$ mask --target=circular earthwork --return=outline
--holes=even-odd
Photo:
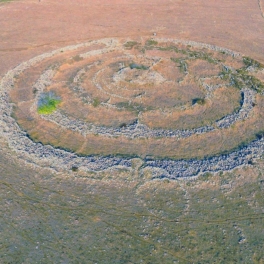
[[[141,160],[140,172],[144,176],[144,171],[150,170],[154,178],[169,177],[167,178],[191,177],[206,172],[229,170],[245,165],[262,156],[264,149],[262,134],[264,130],[263,114],[264,66],[252,59],[226,49],[196,42],[167,39],[143,39],[139,42],[114,38],[103,39],[66,47],[36,57],[19,65],[4,76],[0,85],[1,135],[6,138],[9,146],[21,159],[39,166],[52,168],[58,171],[67,170],[100,171],[113,168],[131,168],[134,158]]]

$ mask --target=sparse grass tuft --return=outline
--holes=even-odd
[[[150,39],[146,41],[146,45],[149,46],[154,46],[158,44],[158,42],[152,39]]]
[[[165,47],[157,47],[157,50],[164,51],[173,51],[177,53],[179,52],[179,49],[177,47],[173,46],[169,46]]]
[[[75,55],[77,56],[72,57],[73,60],[77,62],[83,60],[83,58],[79,55]]]
[[[0,0],[0,3],[5,3],[15,1],[13,0]]]
[[[264,68],[264,65],[263,65],[257,61],[251,58],[247,57],[243,57],[243,61],[246,67],[253,67],[259,69]]]
[[[93,106],[96,107],[100,105],[100,101],[99,98],[96,97],[96,99],[95,97],[92,103]]]
[[[188,72],[188,66],[187,62],[183,59],[179,58],[171,58],[172,61],[179,64],[179,66],[178,66],[181,72],[186,73]]]
[[[225,67],[224,67],[222,71],[219,75],[223,80],[230,80],[230,84],[235,87],[239,89],[248,88],[254,89],[255,91],[259,92],[263,91],[264,87],[264,84],[258,79],[252,75],[249,74],[245,67],[238,69],[234,72],[233,72],[229,69]],[[247,64],[251,66],[256,62],[249,62],[250,57],[249,59],[245,59]],[[253,66],[256,67],[258,66]]]
[[[119,108],[120,108],[124,109],[128,111],[137,112],[141,112],[151,110],[151,107],[144,107],[143,105],[135,103],[127,102],[120,102],[115,105]]]
[[[239,89],[245,88],[245,87],[253,89],[258,92],[262,91],[264,89],[264,85],[260,80],[253,76],[242,72],[241,74],[241,72],[236,74],[231,74],[231,82],[233,86]]]
[[[129,41],[125,43],[124,46],[124,47],[128,49],[131,49],[140,43],[137,42],[135,41]]]

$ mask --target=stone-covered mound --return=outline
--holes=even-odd
[[[75,169],[96,171],[116,167],[124,167],[131,168],[134,158],[141,158],[142,175],[147,170],[151,170],[154,177],[189,177],[208,171],[230,170],[238,166],[244,165],[261,156],[263,151],[262,134],[264,127],[262,106],[264,102],[263,93],[264,70],[260,63],[229,50],[205,44],[167,39],[142,39],[142,43],[125,39],[104,39],[67,47],[38,56],[8,72],[1,81],[1,133],[5,136],[10,147],[24,160],[42,166],[46,166],[59,170]]]

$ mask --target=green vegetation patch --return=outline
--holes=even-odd
[[[176,53],[178,53],[188,56],[184,59],[199,59],[204,60],[210,63],[215,64],[219,63],[220,62],[219,60],[212,57],[212,54],[204,52],[205,51],[196,51],[188,49],[179,49],[178,47],[174,46],[168,46],[164,47],[158,46],[160,47],[148,47],[146,48],[151,49],[156,48],[157,50],[164,51],[172,51]],[[145,44],[148,46],[154,46],[155,44],[148,44],[148,42]],[[157,44],[159,43],[155,43]]]
[[[128,49],[132,49],[133,47],[138,45],[139,43],[135,41],[129,41],[125,43],[124,46],[124,47]]]
[[[99,106],[101,102],[100,103],[100,99],[96,97],[96,99],[95,97],[92,103],[93,106],[95,107]]]
[[[51,92],[43,93],[40,97],[40,98],[38,102],[38,106],[37,111],[39,114],[43,114],[46,115],[50,114],[56,110],[58,105],[62,102],[61,101],[60,97],[56,96],[56,95],[54,92],[50,91]]]
[[[146,45],[149,46],[154,46],[158,44],[158,42],[152,39],[150,39],[146,41]]]
[[[192,100],[192,105],[196,104],[203,105],[204,105],[206,101],[205,100],[204,98],[195,98],[193,99]]]
[[[188,71],[188,65],[186,61],[184,60],[186,59],[178,58],[171,58],[171,62],[172,61],[180,65],[178,66],[181,72],[183,73],[187,73]]]
[[[157,47],[157,50],[164,51],[173,51],[177,53],[179,52],[179,49],[177,47],[173,46],[168,46],[164,47]]]
[[[213,64],[217,64],[219,61],[215,59],[209,54],[204,52],[192,51],[188,51],[188,54],[190,58],[197,59],[201,59]]]
[[[132,63],[129,65],[130,69],[136,69],[143,70],[147,70],[150,68],[144,65],[135,63]]]
[[[0,3],[4,3],[13,1],[15,0],[0,0]]]
[[[243,67],[232,72],[229,68],[224,67],[221,73],[220,72],[220,77],[224,80],[229,80],[231,85],[239,89],[248,88],[255,90],[257,92],[262,92],[264,88],[264,86],[263,82],[262,82],[254,76],[250,74],[249,73],[246,69],[247,68]]]
[[[123,109],[127,110],[128,111],[137,112],[141,112],[153,110],[153,108],[148,106],[146,106],[146,107],[142,105],[137,103],[125,102],[120,102],[116,104],[117,107]]]
[[[243,61],[246,67],[253,67],[259,69],[260,69],[264,68],[264,65],[257,61],[251,58],[247,57],[243,57]]]

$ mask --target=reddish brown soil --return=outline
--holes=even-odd
[[[225,0],[221,1],[195,0],[155,0],[151,1],[139,0],[126,1],[122,0],[63,0],[59,1],[51,0],[22,0],[0,5],[0,76],[17,64],[45,51],[49,51],[58,47],[104,37],[123,37],[140,38],[140,36],[151,36],[155,31],[158,37],[170,37],[179,39],[192,40],[222,46],[242,53],[264,62],[264,18],[258,0],[245,0],[241,1]],[[263,0],[259,1],[264,6]]]

